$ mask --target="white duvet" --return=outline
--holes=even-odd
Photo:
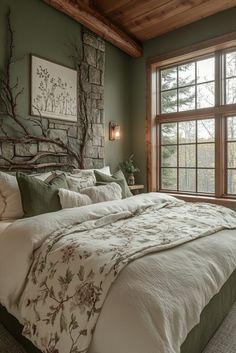
[[[198,323],[202,309],[219,290],[236,267],[236,230],[224,230],[212,235],[187,243],[175,248],[142,257],[125,267],[111,287],[100,315],[93,337],[89,353],[160,353],[170,352],[166,332],[171,331],[175,333],[175,348],[172,352],[178,352],[181,344],[190,330]],[[0,239],[0,302],[21,321],[21,304],[24,293],[27,275],[31,264],[33,251],[39,247],[47,236],[42,230],[46,228],[48,234],[54,229],[56,224],[58,228],[66,227],[76,215],[74,209],[17,221],[4,232]],[[156,194],[138,196],[125,201],[119,201],[89,206],[78,209],[80,221],[86,221],[89,215],[103,213],[104,209],[122,211],[125,204],[131,207],[138,199],[145,204],[153,199],[169,199],[169,197]],[[167,347],[163,350],[157,350],[157,347]]]
[[[12,221],[0,221],[0,234],[11,224],[14,222]]]

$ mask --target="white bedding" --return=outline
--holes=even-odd
[[[0,221],[0,234],[11,224],[14,222],[12,221]]]
[[[198,323],[201,311],[213,296],[217,293],[236,267],[236,230],[225,230],[217,233],[182,245],[178,247],[142,257],[134,261],[124,268],[112,286],[103,307],[94,334],[89,353],[160,353],[165,352],[177,353],[181,344],[189,331]],[[53,213],[53,223],[51,214],[18,221],[5,232],[6,237],[0,237],[0,284],[4,283],[4,287],[1,291],[1,300],[20,321],[21,301],[18,307],[14,305],[24,287],[22,280],[28,272],[30,260],[29,254],[41,244],[43,240],[41,232],[42,224],[49,230],[53,228],[56,221],[59,227],[64,227],[73,215],[72,209]],[[92,205],[80,208],[80,218],[86,220],[87,215],[86,210],[96,213],[100,212],[101,206]],[[5,258],[5,265],[7,246],[15,261],[10,263],[8,269],[3,270],[1,259]],[[169,330],[175,337],[175,349],[171,350],[166,334]],[[105,203],[107,208],[114,207],[122,209],[122,201]],[[146,195],[141,195],[137,198],[145,199]],[[132,202],[136,197],[124,202]],[[66,215],[67,221],[63,219],[62,215]],[[24,222],[24,227],[17,226]],[[11,275],[6,279],[6,272]],[[22,233],[16,234],[20,228]],[[29,239],[30,231],[33,236]],[[2,297],[6,289],[5,298]],[[180,342],[177,337],[182,337]]]
[[[217,293],[236,267],[236,230],[225,230],[204,238],[184,244],[179,247],[155,254],[148,255],[131,263],[122,271],[113,285],[105,302],[96,327],[89,353],[159,353],[157,347],[163,346],[162,337],[167,336],[163,330],[166,326],[169,313],[171,313],[173,329],[177,337],[182,335],[185,330],[182,320],[185,319],[188,324],[188,333],[200,320],[200,313],[209,302],[213,295]],[[179,352],[179,345],[183,342],[179,342],[173,353]],[[164,352],[169,352],[168,347]],[[188,336],[185,331],[184,337]]]

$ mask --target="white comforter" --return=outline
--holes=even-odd
[[[236,231],[222,231],[215,234],[160,253],[149,255],[139,259],[128,265],[121,273],[111,288],[100,315],[89,353],[156,353],[158,347],[165,347],[157,352],[177,352],[187,334],[199,321],[200,313],[211,297],[219,291],[221,287],[236,267]],[[45,215],[15,222],[0,239],[0,301],[12,312],[21,318],[21,300],[24,296],[25,280],[31,264],[32,251],[40,246],[47,235],[41,230],[46,227],[49,233],[54,229],[56,223],[58,228],[63,227],[70,223],[74,216],[74,210],[59,211],[53,215]],[[88,206],[80,208],[79,221],[88,220],[88,214],[104,212],[104,208],[121,211],[124,203],[131,205],[136,202],[137,197],[121,202],[111,202],[101,205]],[[144,204],[153,199],[169,197],[155,194],[138,196]],[[170,350],[174,342],[168,342],[166,331],[174,331],[176,339],[175,349]],[[14,261],[9,261],[9,254]],[[17,309],[15,303],[20,302]]]
[[[0,221],[0,235],[11,223],[12,225],[13,221],[8,220],[10,221]]]

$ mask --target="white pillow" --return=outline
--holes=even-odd
[[[12,175],[10,175],[6,173],[0,172],[0,220],[16,219],[21,218],[22,218],[24,214],[21,201],[21,197],[19,188],[16,177]]]
[[[95,175],[93,171],[94,170],[82,170],[75,174],[65,173],[69,189],[70,190],[77,192],[81,189],[84,188],[90,187],[95,185],[96,181]]]
[[[61,171],[55,171],[53,172],[51,180],[56,176],[63,174],[66,176],[66,180],[68,184],[69,190],[77,192],[82,188],[91,187],[89,186],[94,186],[96,182],[96,178],[93,170],[89,170],[77,169],[77,172],[72,174],[72,173],[65,172]],[[47,181],[49,181],[48,178]]]
[[[44,181],[50,181],[51,176],[52,178],[52,172],[43,172],[45,173],[40,173],[30,174],[30,176],[32,176],[36,178],[37,179]],[[47,180],[48,178],[49,180]]]
[[[121,188],[117,183],[113,182],[112,182],[105,185],[95,186],[87,188],[82,189],[81,188],[80,193],[85,194],[92,200],[92,203],[97,203],[107,201],[117,200],[122,198],[122,192]]]
[[[62,209],[68,208],[79,207],[87,205],[90,205],[92,202],[90,198],[87,195],[65,189],[60,188],[58,194],[59,196]]]
[[[107,175],[111,176],[110,166],[104,166],[103,168],[97,169],[93,169]]]
[[[94,171],[95,170],[107,175],[111,176],[110,167],[111,166],[104,166],[103,168],[97,169],[87,169],[85,170],[92,171],[90,170]],[[82,170],[83,169],[74,169],[72,172],[72,174],[75,174]]]

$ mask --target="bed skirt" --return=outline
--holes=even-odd
[[[181,347],[181,353],[201,353],[208,342],[212,337],[232,307],[236,299],[236,269],[224,284],[219,293],[214,296],[203,310],[200,319],[200,323],[193,328],[189,333],[186,339]]]
[[[207,343],[212,337],[219,326],[232,307],[236,299],[236,270],[235,270],[221,289],[219,293],[215,295],[201,313],[200,323],[191,330],[181,347],[181,353],[198,353],[202,352]],[[41,353],[30,341],[21,335],[22,327],[16,319],[6,311],[6,309],[0,305],[0,321],[5,327],[25,349],[27,353]]]

